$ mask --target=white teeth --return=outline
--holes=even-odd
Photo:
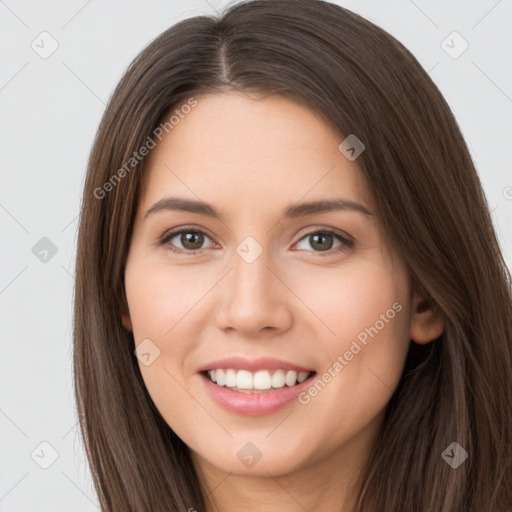
[[[307,379],[309,375],[309,372],[299,372],[297,377],[298,383],[301,383]]]
[[[259,390],[271,389],[271,377],[269,371],[259,371],[254,374],[253,381],[253,388]]]
[[[285,374],[284,370],[276,370],[272,376],[271,380],[271,384],[272,388],[280,388],[284,387],[285,383]]]
[[[214,369],[207,372],[211,380],[220,386],[225,386],[229,388],[236,388],[240,390],[265,390],[273,388],[278,389],[286,386],[290,387],[303,382],[312,374],[305,371],[299,372],[288,370],[279,369],[272,372],[267,370],[261,370],[253,373],[247,370],[221,369]]]
[[[229,387],[236,387],[237,383],[237,380],[236,371],[232,369],[228,369],[227,371],[226,369],[226,386]]]
[[[297,378],[297,372],[293,371],[288,371],[285,377],[285,382],[288,386],[292,386],[296,384]]]
[[[217,369],[216,372],[216,381],[219,386],[223,386],[226,384],[225,377],[225,371],[222,369]]]
[[[237,372],[236,379],[236,387],[240,389],[253,389],[253,378],[252,373],[246,370],[240,370]],[[218,380],[217,383],[218,385]]]

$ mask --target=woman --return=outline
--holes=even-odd
[[[317,0],[257,0],[234,5],[220,18],[201,16],[182,21],[155,39],[132,63],[110,99],[92,150],[84,192],[77,255],[74,356],[76,402],[88,457],[102,510],[230,511],[235,510],[437,511],[512,511],[512,382],[512,315],[511,280],[499,247],[478,176],[454,117],[437,88],[410,52],[386,32],[344,8]]]

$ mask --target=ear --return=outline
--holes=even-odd
[[[128,331],[133,332],[133,327],[129,313],[125,307],[121,312],[121,316],[122,324]]]
[[[444,332],[444,319],[438,308],[434,307],[429,300],[418,294],[414,294],[411,307],[410,339],[419,344],[425,344],[439,337]]]

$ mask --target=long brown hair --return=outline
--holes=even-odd
[[[92,149],[84,189],[77,250],[74,331],[74,385],[81,431],[102,511],[204,510],[210,498],[202,493],[188,449],[162,418],[147,392],[134,353],[134,336],[121,325],[120,311],[126,310],[124,271],[140,186],[144,158],[132,160],[169,113],[195,96],[231,88],[268,94],[282,94],[302,103],[322,116],[341,135],[355,134],[367,147],[357,160],[377,204],[386,238],[406,262],[413,285],[445,316],[444,334],[425,346],[411,342],[403,374],[387,408],[384,426],[361,476],[358,512],[500,512],[512,510],[512,313],[511,280],[496,237],[481,184],[461,132],[446,101],[414,56],[387,32],[346,9],[320,0],[258,0],[234,4],[221,17],[199,16],[181,21],[157,37],[131,64],[109,100]],[[468,453],[468,458],[455,470],[441,455],[455,441]]]

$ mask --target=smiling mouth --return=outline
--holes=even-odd
[[[199,372],[219,387],[224,387],[231,390],[243,393],[266,393],[280,390],[280,389],[293,387],[306,381],[316,375],[316,371],[305,371],[299,372],[291,370],[278,369],[274,370],[262,370],[254,372],[242,369],[217,369],[207,370]]]

